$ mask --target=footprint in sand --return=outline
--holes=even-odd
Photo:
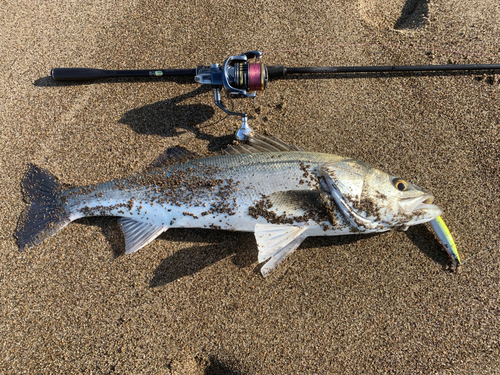
[[[382,29],[385,28],[396,30],[413,30],[418,29],[426,25],[428,21],[429,4],[429,0],[358,0],[361,17],[368,24]]]

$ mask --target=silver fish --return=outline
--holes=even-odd
[[[209,228],[239,231],[254,232],[258,248],[258,262],[267,261],[260,270],[265,277],[308,236],[325,236],[380,232],[396,229],[406,230],[409,226],[431,221],[441,214],[441,209],[433,203],[434,197],[418,187],[400,178],[393,176],[353,159],[329,154],[299,151],[274,138],[255,135],[248,143],[228,148],[226,155],[186,160],[186,150],[175,150],[167,165],[149,172],[121,179],[88,186],[67,188],[48,172],[35,166],[31,167],[23,182],[24,194],[30,204],[18,223],[17,235],[20,248],[31,247],[56,233],[73,220],[91,216],[117,216],[125,237],[126,253],[132,253],[145,246],[169,228]]]

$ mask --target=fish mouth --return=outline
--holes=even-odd
[[[432,210],[439,207],[433,204],[434,200],[434,196],[430,194],[424,194],[419,196],[400,200],[399,204],[402,209],[408,213],[410,213],[419,210]]]
[[[414,215],[414,217],[411,221],[406,224],[410,225],[414,225],[424,223],[428,221],[432,220],[442,214],[441,208],[434,204],[434,196],[430,194],[425,194],[418,197],[415,197],[402,200],[399,201],[399,205],[403,210],[407,214]]]

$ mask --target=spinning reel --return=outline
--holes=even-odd
[[[245,140],[250,134],[251,130],[248,124],[248,117],[246,113],[233,112],[227,109],[221,101],[221,88],[225,89],[229,97],[234,98],[256,98],[256,91],[262,91],[267,87],[268,79],[268,72],[266,66],[260,62],[249,62],[249,60],[254,58],[258,61],[262,56],[261,51],[250,51],[238,56],[231,56],[226,59],[221,68],[219,64],[215,63],[208,66],[198,66],[196,69],[195,82],[206,85],[211,85],[213,89],[215,104],[225,112],[230,115],[242,116],[242,125],[236,134],[237,140]]]

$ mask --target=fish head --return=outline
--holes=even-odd
[[[423,223],[432,220],[441,214],[442,210],[437,206],[433,204],[434,196],[415,185],[401,178],[396,177],[377,169],[373,168],[362,162],[352,159],[346,159],[339,162],[323,164],[319,170],[325,180],[327,189],[339,208],[354,227],[361,231],[384,231],[398,228],[405,231],[409,226]]]

